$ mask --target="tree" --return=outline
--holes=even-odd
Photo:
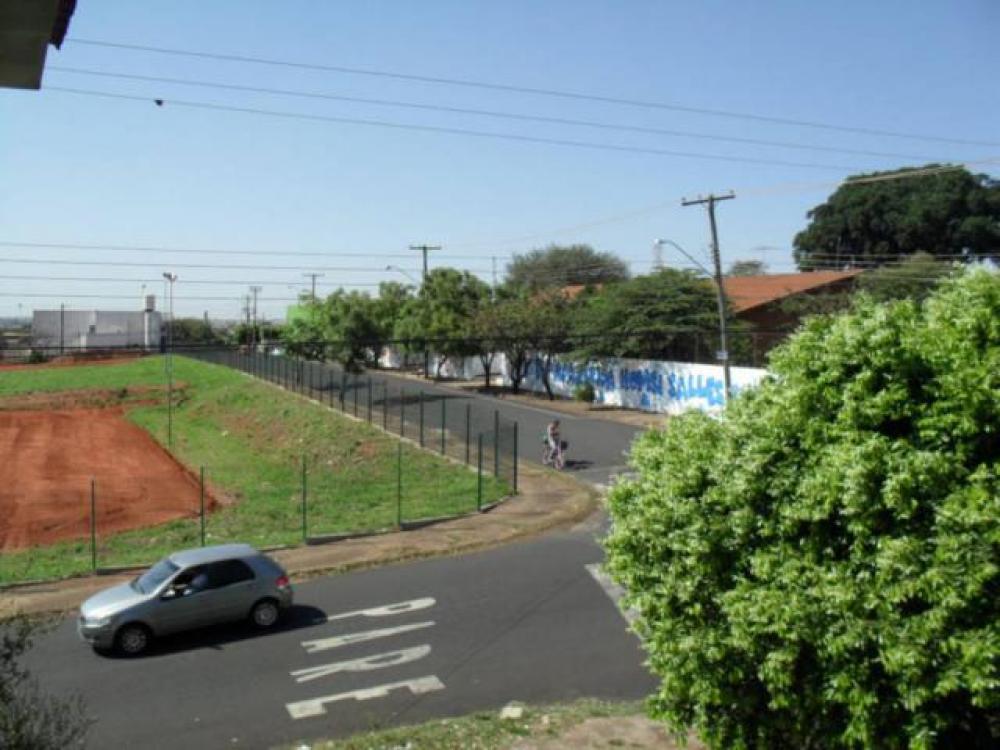
[[[766,264],[762,261],[756,260],[736,260],[730,266],[726,275],[731,276],[754,276],[766,274],[767,268]]]
[[[531,314],[524,296],[506,295],[498,299],[495,310],[499,330],[504,332],[499,349],[503,352],[507,363],[512,392],[518,394],[531,362],[532,344],[529,340],[527,333],[531,320]]]
[[[612,253],[599,253],[590,246],[581,244],[564,246],[551,245],[543,249],[536,249],[524,255],[516,255],[507,268],[506,284],[533,290],[550,287],[561,287],[578,284],[593,285],[623,280],[629,277],[628,266]]]
[[[448,359],[457,359],[475,355],[477,351],[473,340],[473,321],[481,302],[489,293],[489,285],[469,272],[448,268],[438,268],[431,271],[425,279],[415,300],[404,308],[405,316],[397,323],[396,337],[408,340],[407,348],[421,350],[428,345],[441,355],[435,376],[439,376],[441,368]]]
[[[374,300],[372,311],[374,323],[378,331],[379,338],[384,341],[389,341],[394,337],[396,325],[402,315],[407,303],[414,298],[412,286],[395,282],[380,282],[379,287],[379,294]]]
[[[919,252],[896,264],[886,265],[862,275],[857,279],[857,288],[878,301],[884,301],[907,298],[919,301],[927,297],[941,281],[957,272],[956,265],[952,262],[939,260],[928,253]]]
[[[794,238],[794,257],[801,270],[834,269],[849,265],[867,266],[895,261],[922,251],[939,256],[981,259],[1000,257],[1000,183],[983,174],[973,175],[966,170],[955,169],[905,178],[852,183],[850,179],[841,185],[827,201],[808,212],[809,226]],[[864,179],[887,177],[913,171],[908,169],[857,176]]]
[[[521,333],[534,353],[538,364],[545,392],[550,401],[555,399],[551,380],[552,366],[557,356],[571,351],[570,336],[573,326],[573,310],[578,305],[559,289],[533,294],[525,306],[526,314]]]
[[[197,318],[179,318],[170,323],[174,345],[221,343],[223,339],[221,335],[214,330],[207,319]]]
[[[586,299],[581,310],[575,316],[574,335],[578,338],[577,351],[583,357],[599,357],[603,356],[694,361],[695,355],[695,337],[699,331],[718,331],[718,313],[716,293],[710,283],[696,276],[693,272],[665,268],[650,274],[608,286]]]
[[[345,375],[349,372],[356,373],[376,361],[387,338],[379,327],[376,315],[377,304],[368,294],[355,291],[348,292],[339,289],[327,297],[323,304],[326,332],[325,356],[341,364]]]
[[[322,359],[325,355],[325,341],[328,336],[328,328],[325,308],[322,303],[314,299],[304,300],[294,310],[294,314],[290,315],[281,335],[282,340],[289,352],[295,355],[309,359]]]
[[[78,698],[63,699],[45,695],[28,672],[20,663],[20,659],[29,649],[39,626],[22,616],[0,621],[0,747],[29,750],[60,750],[83,743],[91,721],[86,715],[82,701]]]
[[[610,496],[613,529],[606,543],[609,571],[629,591],[625,603],[636,608],[652,668],[662,679],[650,709],[680,732],[692,727],[713,748],[988,748],[1000,740],[1000,472],[1000,275],[977,269],[945,282],[922,304],[909,300],[884,304],[862,297],[846,315],[812,317],[796,335],[771,354],[773,378],[733,399],[721,421],[696,413],[673,419],[664,430],[648,432],[635,443],[631,457],[636,477],[615,485]]]
[[[505,323],[501,310],[501,302],[495,294],[491,293],[482,299],[471,323],[471,343],[482,365],[485,389],[489,390],[491,386],[492,367],[497,353],[503,348],[504,341],[509,332],[505,327]]]

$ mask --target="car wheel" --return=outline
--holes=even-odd
[[[116,650],[120,653],[127,656],[136,656],[146,651],[151,643],[152,635],[148,628],[140,624],[130,624],[123,627],[118,631],[115,641]]]
[[[265,599],[256,603],[253,607],[250,613],[250,619],[254,626],[260,629],[267,629],[272,627],[278,622],[280,611],[278,605],[274,600],[269,599]]]

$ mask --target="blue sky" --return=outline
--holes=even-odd
[[[554,242],[584,242],[625,257],[637,274],[650,268],[653,238],[666,236],[704,258],[709,233],[704,210],[680,207],[680,198],[735,189],[738,197],[718,207],[722,259],[762,258],[774,272],[791,271],[790,246],[808,211],[850,173],[937,161],[995,160],[1000,147],[857,134],[657,109],[323,71],[174,56],[84,44],[94,40],[561,90],[822,123],[985,142],[1000,142],[1000,100],[997,95],[999,4],[991,0],[843,2],[561,2],[285,2],[80,0],[62,51],[50,50],[42,92],[0,91],[0,242],[109,245],[249,251],[273,255],[178,254],[155,251],[60,250],[0,244],[0,315],[54,307],[128,309],[137,305],[143,280],[159,294],[162,270],[177,272],[177,314],[235,318],[249,283],[260,284],[262,315],[278,317],[308,271],[326,269],[319,288],[405,278],[388,264],[419,274],[413,242],[443,245],[431,263],[469,268],[489,280],[494,255],[501,270],[511,254]],[[886,157],[799,150],[337,101],[299,98],[83,75],[59,67],[480,109],[905,155]],[[370,120],[721,156],[824,165],[810,168],[594,149],[192,108],[177,100],[339,118]],[[142,97],[140,101],[60,92],[58,86]],[[688,261],[667,250],[665,261],[681,267]],[[1000,174],[1000,166],[984,163],[975,170]]]

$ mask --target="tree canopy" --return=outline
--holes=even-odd
[[[583,300],[581,309],[573,316],[573,332],[576,337],[578,352],[583,356],[597,357],[604,356],[655,359],[693,358],[694,331],[718,331],[718,314],[716,294],[710,282],[698,277],[694,272],[665,268],[653,273],[608,286]]]
[[[553,245],[521,255],[516,255],[512,262],[508,264],[506,281],[508,285],[533,289],[581,284],[592,285],[624,280],[629,277],[628,266],[613,253],[599,252],[585,243],[567,246]]]
[[[473,274],[451,268],[436,268],[427,275],[416,297],[406,304],[395,328],[396,338],[408,340],[407,349],[411,351],[420,351],[426,346],[444,357],[439,362],[439,370],[445,359],[472,356],[478,353],[474,339],[473,323],[482,302],[489,294],[489,286]]]
[[[849,178],[823,203],[808,212],[809,226],[794,238],[794,257],[801,270],[841,268],[846,265],[868,265],[889,262],[920,252],[947,257],[1000,258],[1000,182],[981,174],[975,175],[962,168],[897,179],[876,179],[915,171],[911,168],[856,176],[870,181],[852,183]]]
[[[729,276],[753,276],[766,274],[767,270],[767,266],[763,261],[757,260],[735,260],[730,266],[726,274]]]
[[[996,748],[1000,729],[1000,427],[1000,275],[979,269],[945,281],[923,304],[910,300],[881,304],[863,296],[848,314],[812,318],[770,358],[774,377],[734,399],[720,421],[695,412],[672,420],[663,431],[650,431],[637,441],[630,456],[637,477],[616,484],[609,497],[614,526],[606,543],[609,571],[628,591],[626,604],[636,607],[651,666],[662,680],[650,708],[681,732],[694,727],[702,740],[717,748]]]

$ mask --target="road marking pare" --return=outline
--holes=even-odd
[[[431,652],[431,646],[427,644],[356,659],[338,662],[297,670],[289,673],[300,683],[344,672],[364,672],[403,664],[421,659]]]
[[[431,627],[436,624],[432,621],[428,621],[399,626],[391,628],[385,628],[302,642],[302,646],[310,653],[337,648],[346,645],[359,643]]]
[[[414,695],[420,695],[431,692],[444,689],[444,685],[437,677],[432,675],[388,684],[310,699],[293,703],[286,704],[286,708],[293,719],[298,719],[323,715],[327,712],[324,704],[353,699],[359,701],[385,697],[394,689],[407,688]]]

